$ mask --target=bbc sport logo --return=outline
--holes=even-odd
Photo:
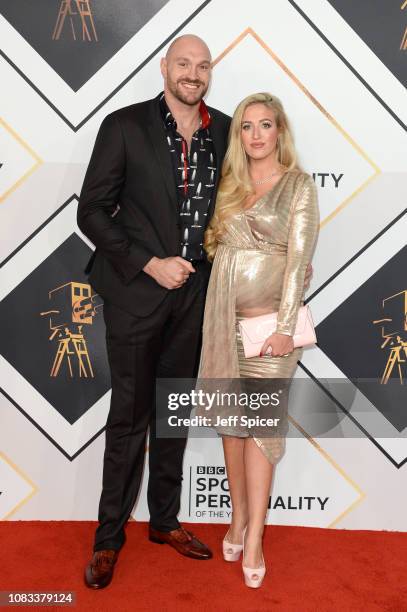
[[[198,518],[221,519],[229,519],[231,515],[231,503],[228,483],[225,466],[190,466],[190,473],[189,510],[189,515]]]
[[[231,518],[232,508],[225,466],[199,466],[190,466],[189,510],[189,516],[208,522],[229,522]],[[269,497],[268,510],[289,512],[291,514],[329,512],[332,501],[330,496],[318,495],[314,492],[309,495],[281,495],[277,494]]]
[[[225,467],[221,466],[215,466],[217,467],[211,466],[197,466],[197,474],[215,474],[220,475],[218,474],[224,475],[226,472]]]

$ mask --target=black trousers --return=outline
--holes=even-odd
[[[104,456],[103,484],[99,507],[99,525],[96,531],[94,550],[111,549],[119,550],[125,542],[124,528],[136,501],[143,473],[147,430],[150,428],[148,500],[151,527],[163,531],[170,531],[179,527],[177,516],[180,506],[183,456],[187,438],[161,438],[156,436],[154,402],[156,377],[175,378],[192,378],[196,373],[206,290],[209,273],[209,264],[199,263],[182,288],[170,291],[158,308],[147,318],[135,317],[108,302],[104,304],[107,349],[111,375],[112,391],[111,404],[106,426],[106,444]]]

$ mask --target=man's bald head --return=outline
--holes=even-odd
[[[208,46],[204,40],[197,36],[192,34],[186,34],[178,37],[173,40],[168,48],[167,52],[165,57],[167,61],[177,54],[182,53],[183,50],[186,49],[195,53],[201,53],[203,57],[204,55],[208,61],[211,61],[211,54]]]
[[[211,55],[208,46],[200,37],[190,34],[185,34],[175,39],[168,48],[166,55],[161,61],[161,71],[164,78],[165,88],[165,95],[170,99],[171,95],[180,102],[189,106],[195,106],[202,100],[208,88],[211,74]]]

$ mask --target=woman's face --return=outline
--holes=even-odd
[[[279,134],[279,130],[276,124],[274,113],[272,109],[261,103],[256,103],[248,106],[245,111],[242,119],[241,130],[241,136],[243,145],[247,155],[252,159],[257,160],[264,159],[275,154],[277,139]]]

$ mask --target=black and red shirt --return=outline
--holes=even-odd
[[[192,136],[190,151],[186,141],[177,130],[177,124],[166,102],[163,92],[160,98],[160,107],[166,129],[167,142],[171,154],[173,169],[177,187],[177,193],[180,229],[180,242],[179,255],[188,260],[204,260],[203,244],[204,234],[208,221],[208,211],[214,192],[216,180],[216,166],[215,151],[210,131],[211,117],[203,100],[200,104],[201,125]]]

